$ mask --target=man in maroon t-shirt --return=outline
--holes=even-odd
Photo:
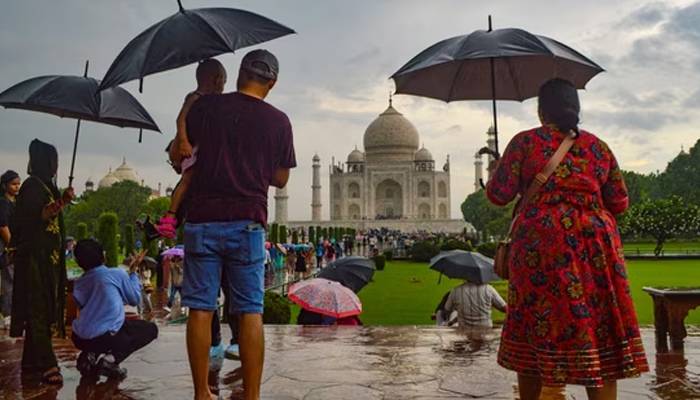
[[[229,315],[239,315],[240,333],[239,341],[245,399],[258,399],[264,358],[264,344],[262,318],[264,289],[265,235],[264,227],[267,220],[267,195],[269,186],[285,187],[290,169],[296,166],[291,125],[285,114],[263,100],[276,83],[279,68],[276,57],[266,50],[253,50],[242,59],[237,85],[238,92],[204,96],[194,104],[187,118],[187,128],[190,142],[199,149],[189,194],[191,201],[184,232],[185,261],[182,304],[190,308],[187,330],[187,343],[196,399],[208,399],[212,396],[207,383],[209,350],[211,342],[211,321],[221,283],[222,270],[226,275],[226,295],[230,302]]]

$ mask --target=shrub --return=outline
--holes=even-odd
[[[316,230],[314,226],[312,226],[308,228],[308,241],[314,244],[318,243],[317,242],[316,235]]]
[[[298,244],[299,242],[299,234],[297,230],[294,230],[292,233],[292,243],[294,244]]]
[[[267,290],[265,293],[264,301],[263,322],[266,324],[289,324],[291,317],[291,307],[289,301],[285,298],[278,294]]]
[[[465,241],[454,239],[449,239],[441,245],[440,250],[442,251],[459,250],[472,251],[473,249],[472,245],[469,241]]]
[[[386,262],[386,258],[385,255],[377,255],[372,258],[375,264],[376,268],[376,270],[380,270],[378,271],[384,270]]]
[[[278,228],[278,239],[279,243],[287,243],[288,236],[287,233],[287,229],[286,225],[280,225]]]
[[[124,228],[124,245],[125,253],[128,257],[133,252],[135,243],[134,236],[134,226],[130,224],[126,224]]]
[[[431,258],[439,254],[440,250],[437,245],[430,241],[419,241],[414,244],[411,249],[411,256],[412,260],[419,262],[429,262]]]
[[[77,241],[82,240],[88,238],[88,228],[86,223],[81,222],[76,225],[76,239]]]
[[[118,226],[118,217],[116,213],[110,212],[105,212],[100,215],[98,219],[98,240],[101,244],[105,252],[105,265],[112,267],[116,267],[118,264],[118,240],[117,236]]]
[[[481,244],[477,247],[477,251],[482,254],[488,257],[492,258],[495,256],[496,250],[498,243],[494,242],[486,242]]]
[[[383,251],[383,255],[387,261],[392,261],[393,259],[393,250],[389,249]]]

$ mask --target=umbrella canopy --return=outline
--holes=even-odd
[[[355,256],[347,256],[339,259],[331,263],[320,271],[318,277],[338,282],[357,293],[370,282],[376,269],[373,261],[365,257]]]
[[[118,86],[98,93],[99,81],[93,78],[87,77],[87,64],[85,76],[71,76],[55,75],[35,77],[21,82],[0,93],[0,105],[6,108],[22,109],[47,113],[63,117],[78,119],[78,123],[76,129],[69,181],[69,186],[72,186],[74,167],[81,120],[86,120],[121,127],[128,127],[151,130],[159,132],[159,128],[145,109],[130,93]]]
[[[541,85],[553,78],[561,78],[572,82],[577,88],[582,89],[591,78],[603,71],[602,67],[571,48],[551,38],[530,33],[521,29],[510,28],[494,30],[478,30],[468,35],[458,36],[439,42],[421,52],[392,75],[396,85],[396,93],[417,95],[446,101],[467,100],[493,100],[494,128],[497,135],[496,100],[512,100],[521,101],[536,96]],[[498,146],[496,136],[496,154]]]
[[[493,267],[493,259],[486,257],[479,253],[460,250],[454,250],[450,251],[444,251],[431,259],[430,264],[430,268],[440,272],[450,278],[463,279],[467,280],[473,283],[480,284],[500,279],[495,273]]]
[[[120,127],[140,128],[159,132],[159,128],[143,106],[128,92],[124,88],[117,87],[98,92],[100,81],[93,78],[80,76],[51,75],[32,78],[21,82],[0,93],[0,105],[6,108],[22,109],[47,113],[63,117],[92,121]]]
[[[162,256],[167,258],[174,257],[178,256],[176,257],[184,258],[184,253],[185,255],[184,249],[180,247],[173,247],[161,253]]]
[[[311,279],[299,282],[291,286],[288,296],[292,301],[307,310],[320,314],[336,318],[343,318],[358,315],[362,312],[362,305],[360,300],[353,291],[336,282],[320,278]]]
[[[159,72],[177,68],[205,59],[264,42],[293,33],[293,30],[261,15],[242,10],[229,8],[206,8],[186,10],[180,4],[180,11],[153,25],[129,42],[113,62],[103,79],[101,89],[112,87]]]

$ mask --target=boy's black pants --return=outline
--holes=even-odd
[[[112,354],[117,364],[121,363],[125,359],[134,352],[147,345],[157,337],[158,333],[158,328],[154,323],[142,320],[125,320],[120,330],[114,334],[107,333],[92,339],[83,339],[74,333],[72,335],[72,339],[76,347],[82,351],[92,352],[99,354]]]

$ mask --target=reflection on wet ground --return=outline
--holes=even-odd
[[[498,331],[478,332],[460,332],[449,329],[426,327],[327,327],[267,326],[263,399],[447,399],[456,398],[516,399],[515,375],[497,366],[495,360],[498,347]],[[158,340],[123,363],[129,371],[129,377],[124,382],[94,381],[81,380],[74,366],[77,352],[68,340],[56,340],[55,344],[65,379],[65,385],[59,389],[39,384],[35,378],[21,376],[19,368],[22,341],[0,336],[0,399],[52,399],[56,398],[101,399],[190,399],[192,394],[184,340],[184,325],[163,325]],[[620,399],[700,399],[700,333],[696,332],[687,338],[685,354],[654,354],[654,335],[652,330],[643,330],[644,341],[654,372],[640,378],[620,381]],[[226,361],[218,382],[222,398],[238,398],[242,392],[238,362]],[[567,386],[566,390],[554,388],[546,389],[543,399],[585,399],[585,389]]]
[[[266,326],[266,363],[264,375],[263,399],[443,399],[460,398],[515,399],[517,390],[515,374],[496,366],[495,357],[498,346],[498,331],[482,332],[460,332],[449,329],[428,327],[328,327]],[[98,382],[82,380],[75,368],[76,352],[69,340],[54,341],[65,379],[64,387],[57,389],[38,384],[35,377],[22,377],[19,369],[22,341],[0,335],[0,399],[107,399],[191,399],[192,393],[182,325],[162,325],[159,339],[150,346],[135,354],[122,365],[129,370],[129,377],[121,383],[102,380]],[[696,331],[687,338],[684,354],[654,354],[654,335],[652,330],[644,330],[643,335],[653,372],[640,378],[622,381],[619,385],[619,399],[700,399],[700,332]],[[237,362],[227,360],[217,381],[223,398],[240,398],[241,382]],[[586,399],[583,387],[568,387],[564,389],[550,388],[542,396],[547,399]]]

